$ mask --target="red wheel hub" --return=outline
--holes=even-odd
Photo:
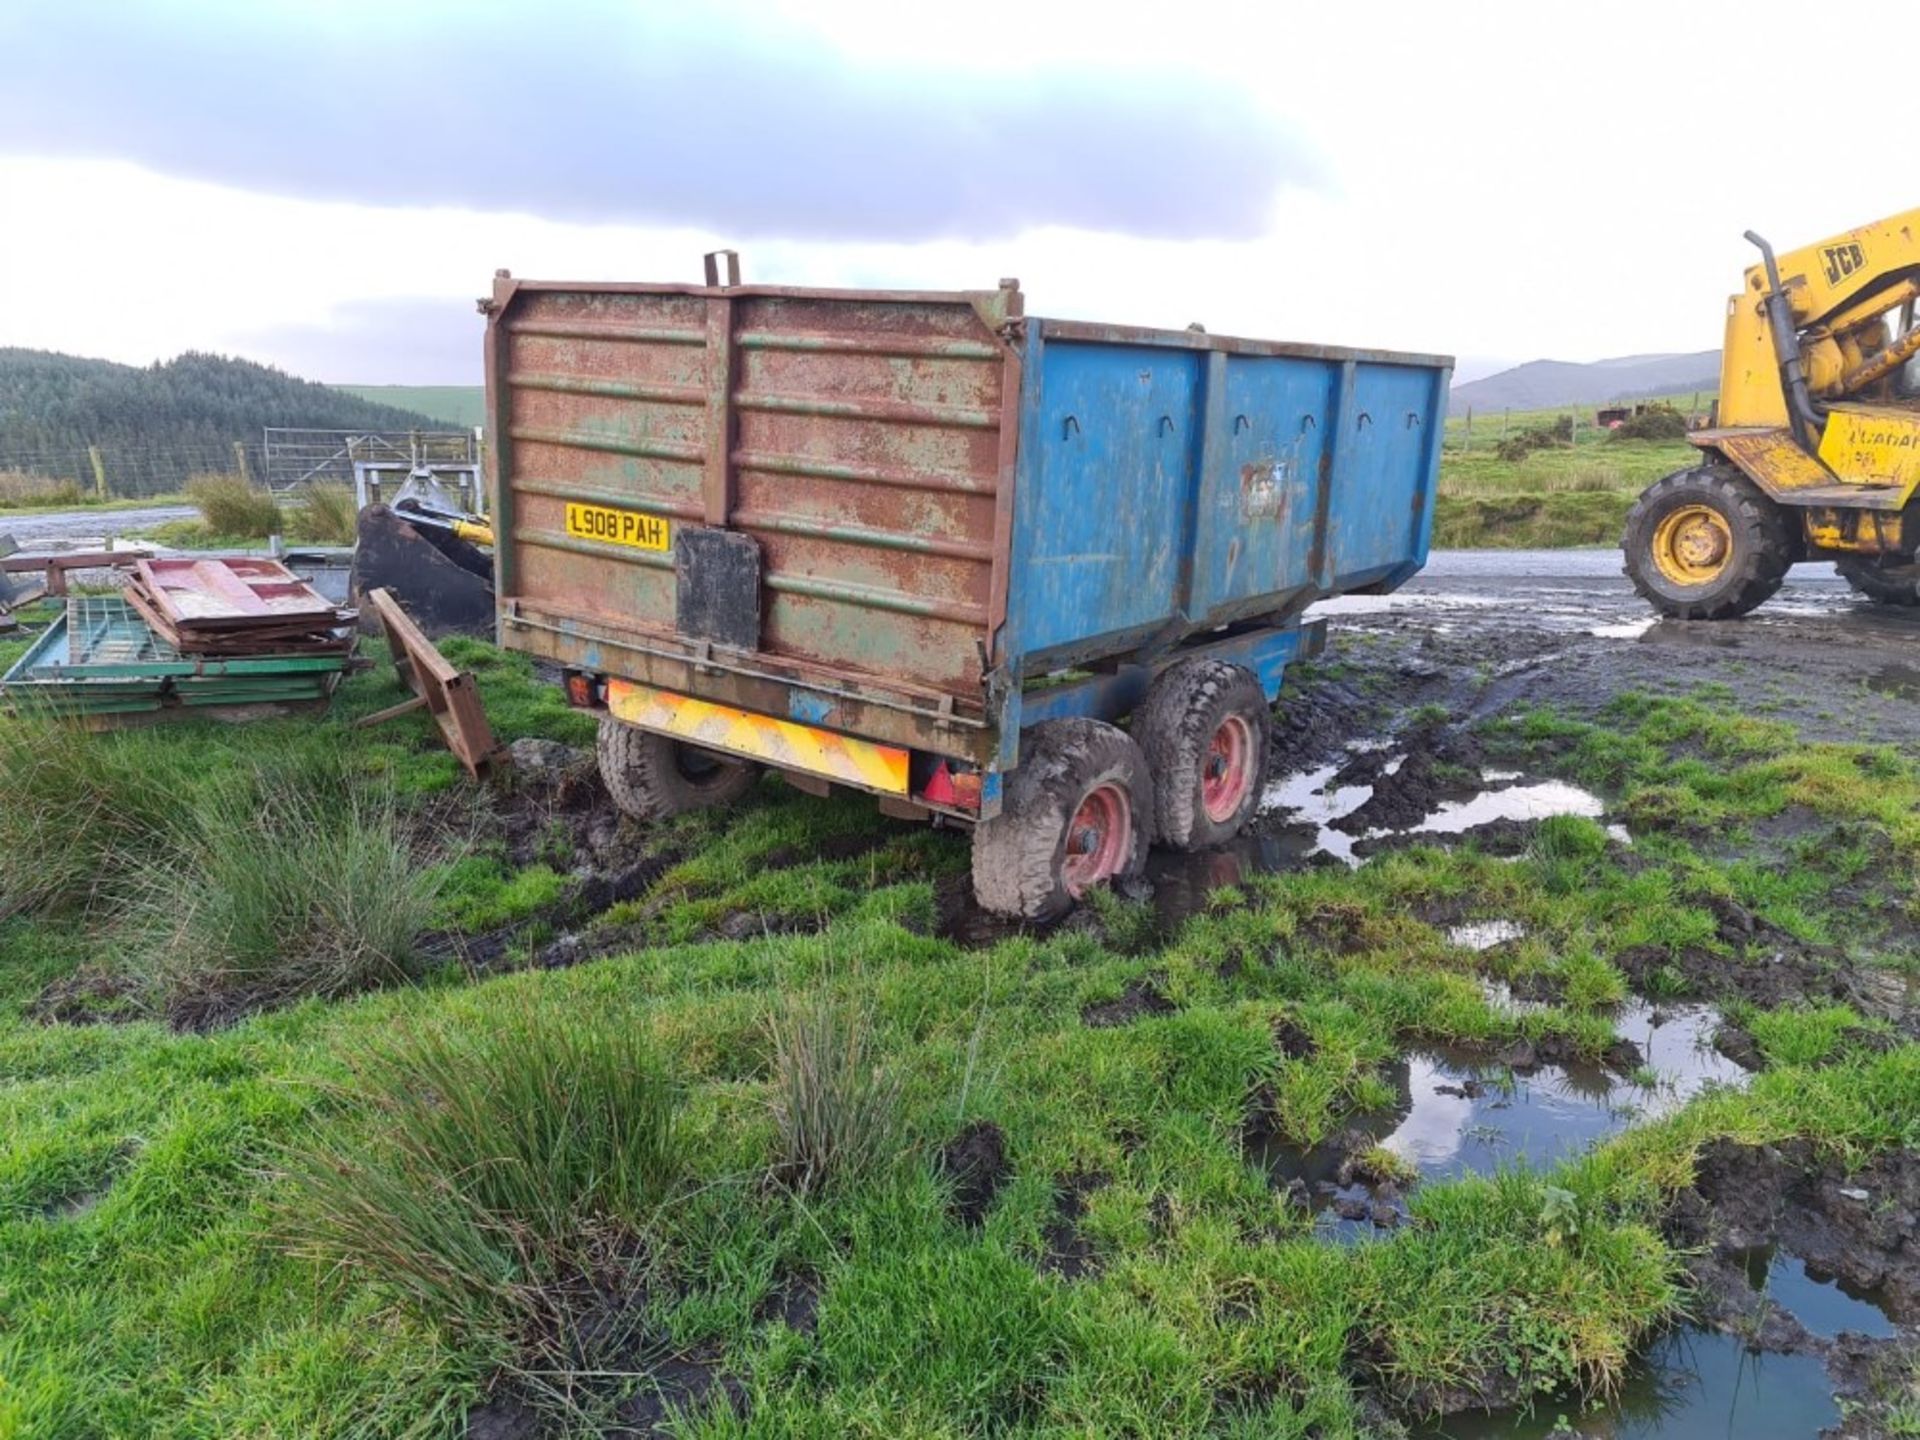
[[[1243,716],[1231,715],[1224,719],[1211,738],[1204,760],[1201,781],[1201,801],[1207,818],[1218,825],[1232,820],[1241,807],[1253,784],[1252,768],[1254,751],[1253,734],[1249,724]]]
[[[1082,799],[1069,824],[1061,870],[1062,883],[1069,895],[1078,900],[1092,887],[1122,871],[1132,852],[1132,821],[1130,797],[1121,786],[1110,782],[1098,785]]]

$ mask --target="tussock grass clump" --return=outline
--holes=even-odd
[[[1496,454],[1501,460],[1510,462],[1522,460],[1534,451],[1573,443],[1573,425],[1571,416],[1561,416],[1546,424],[1527,428],[1496,443]]]
[[[436,910],[439,872],[416,864],[401,816],[391,801],[348,789],[280,787],[263,774],[250,782],[213,787],[196,797],[185,816],[176,849],[143,865],[133,885],[133,925],[144,934],[144,965],[170,1008],[226,996],[257,1006],[308,994],[333,997],[412,977],[422,964],[416,937],[430,926]]]
[[[51,477],[16,471],[0,471],[0,508],[28,508],[79,505],[88,503],[88,499],[75,479]]]
[[[236,474],[198,474],[188,478],[186,495],[199,510],[208,529],[220,536],[264,538],[284,529],[282,509],[272,495],[253,486],[244,476]]]
[[[871,1016],[855,1006],[820,996],[793,1000],[768,1023],[773,1045],[772,1107],[777,1139],[775,1178],[803,1193],[855,1181],[880,1169],[896,1152],[900,1125],[900,1088],[898,1077],[882,1065],[875,1049]]]
[[[160,854],[177,825],[180,789],[189,778],[183,757],[141,732],[101,736],[53,714],[26,713],[0,717],[0,776],[5,776],[6,795],[0,814],[0,920],[21,913],[84,909],[111,895],[128,867]]]
[[[348,486],[333,484],[312,484],[301,488],[297,494],[298,510],[288,518],[289,529],[296,538],[310,544],[351,545],[356,540],[358,512],[353,492]]]
[[[358,1040],[348,1055],[347,1120],[288,1154],[278,1209],[280,1235],[288,1250],[392,1287],[429,1317],[479,1332],[549,1324],[564,1299],[553,1292],[598,1267],[593,1257],[620,1248],[613,1235],[642,1236],[682,1172],[677,1089],[637,1038],[632,1025],[598,1012],[540,1006],[530,998],[488,1014],[483,1023],[442,1021],[405,1029],[395,1038]]]
[[[1610,432],[1610,438],[1617,441],[1661,441],[1684,440],[1688,433],[1688,421],[1675,407],[1664,405],[1653,405],[1623,421]]]

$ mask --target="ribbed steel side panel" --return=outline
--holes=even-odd
[[[674,556],[567,535],[564,515],[570,500],[660,516],[677,525],[712,525],[750,534],[762,549],[761,658],[806,674],[858,673],[913,693],[946,695],[977,712],[996,583],[996,504],[1001,464],[1003,384],[1011,353],[964,296],[868,296],[856,299],[765,291],[516,285],[494,318],[490,380],[504,428],[497,481],[503,514],[502,609],[569,622],[591,632],[676,640]]]

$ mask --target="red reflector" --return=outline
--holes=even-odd
[[[595,702],[593,677],[579,672],[569,672],[565,679],[565,689],[568,701],[572,705],[579,708],[591,708]]]
[[[955,803],[953,782],[948,765],[943,761],[937,767],[929,779],[922,793],[925,800],[932,804],[951,805]]]
[[[921,798],[931,804],[971,810],[979,809],[981,794],[981,777],[978,771],[952,771],[944,760],[938,765],[921,793]]]

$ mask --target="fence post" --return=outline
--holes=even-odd
[[[87,451],[94,477],[95,490],[97,498],[104,500],[108,498],[107,478],[102,453],[98,445],[88,445]]]
[[[1466,410],[1465,425],[1465,431],[1463,451],[1467,453],[1471,453],[1473,411],[1470,405]]]
[[[1502,415],[1500,434],[1499,438],[1502,443],[1507,439],[1508,429],[1508,422],[1510,415],[1510,410],[1503,410]]]
[[[251,485],[251,477],[245,443],[241,441],[235,440],[232,445],[235,463],[235,471],[243,481]]]

